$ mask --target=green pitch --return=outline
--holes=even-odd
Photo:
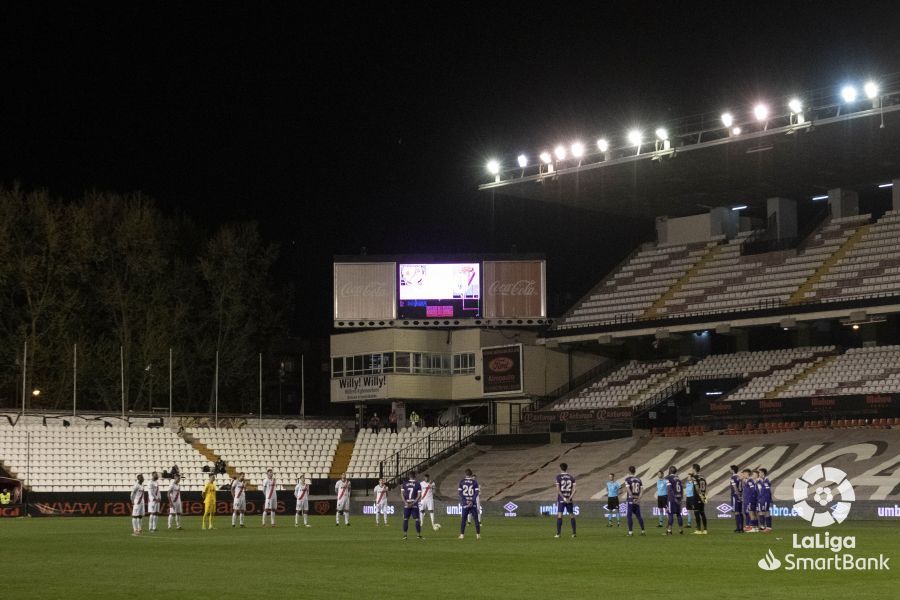
[[[3,550],[3,596],[9,598],[151,598],[166,594],[173,598],[258,597],[268,594],[315,598],[397,598],[403,589],[414,590],[417,598],[592,598],[635,596],[701,599],[712,598],[820,599],[846,595],[854,600],[896,598],[900,563],[900,524],[888,522],[852,522],[830,529],[831,535],[856,536],[855,556],[887,556],[891,572],[809,572],[763,571],[756,564],[771,548],[777,558],[794,551],[812,557],[834,556],[830,550],[791,550],[791,534],[809,535],[817,532],[804,523],[778,523],[773,534],[732,534],[733,521],[713,521],[710,535],[663,536],[652,519],[646,537],[626,538],[624,528],[607,528],[605,521],[580,518],[578,539],[570,539],[566,521],[562,539],[555,539],[555,518],[489,519],[477,541],[470,526],[465,541],[458,540],[458,518],[442,518],[442,531],[425,530],[425,540],[400,541],[402,521],[393,517],[389,527],[375,528],[373,519],[355,516],[350,527],[335,527],[333,517],[311,517],[311,528],[293,528],[293,518],[280,517],[277,529],[261,529],[259,516],[253,515],[245,529],[231,529],[229,518],[216,517],[216,531],[201,531],[199,518],[186,518],[184,531],[162,531],[132,538],[129,518],[37,518],[0,521],[0,540]]]

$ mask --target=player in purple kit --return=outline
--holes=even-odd
[[[744,510],[747,517],[747,522],[743,531],[755,533],[759,531],[758,527],[757,512],[758,491],[756,486],[756,482],[750,469],[744,469],[741,474],[742,478],[742,501]]]
[[[402,484],[401,489],[401,493],[403,504],[403,540],[407,540],[407,535],[410,517],[414,517],[417,536],[419,540],[424,539],[421,534],[421,527],[419,505],[422,493],[421,485],[417,480],[415,472],[410,472],[407,481]]]
[[[474,477],[471,469],[466,469],[464,478],[460,481],[458,489],[460,501],[462,508],[460,532],[459,539],[464,539],[465,531],[468,517],[472,515],[476,530],[476,539],[480,539],[480,517],[478,511],[478,504],[479,486],[477,481]]]
[[[636,469],[633,465],[628,468],[629,475],[625,478],[624,483],[626,491],[626,515],[628,531],[627,536],[633,536],[633,516],[636,516],[641,529],[641,536],[645,535],[644,522],[641,513],[639,503],[643,485],[641,479],[635,475]]]
[[[666,477],[667,487],[667,497],[668,525],[665,535],[672,535],[673,520],[677,517],[679,528],[679,533],[683,535],[683,520],[681,512],[681,505],[683,497],[683,485],[681,480],[677,475],[677,470],[675,466],[671,466],[668,471],[669,475]]]
[[[760,521],[760,530],[767,533],[772,531],[772,521],[770,512],[772,501],[771,484],[767,476],[768,470],[760,467],[757,480],[758,498],[758,513]]]
[[[572,538],[576,537],[576,521],[574,511],[573,502],[576,484],[573,476],[567,473],[568,464],[562,462],[560,465],[561,472],[556,476],[556,486],[558,494],[557,501],[557,532],[554,538],[560,538],[562,526],[563,514],[567,511],[570,517],[570,521],[572,530]]]
[[[743,503],[742,502],[742,489],[743,483],[742,479],[738,473],[739,469],[735,464],[730,467],[732,473],[730,477],[730,485],[731,497],[732,513],[735,517],[736,525],[735,533],[744,533]]]

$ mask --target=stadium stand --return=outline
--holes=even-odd
[[[63,427],[61,423],[49,427],[31,424],[19,424],[15,427],[0,426],[0,455],[4,468],[18,477],[24,478],[33,491],[41,492],[129,491],[137,473],[143,473],[147,478],[153,470],[161,473],[177,463],[183,476],[183,490],[201,490],[207,475],[201,469],[210,463],[173,431],[163,428],[129,427],[105,427],[101,424],[88,427]],[[161,480],[161,488],[167,491],[169,480]]]
[[[350,478],[376,478],[380,476],[379,469],[380,462],[394,455],[401,450],[415,443],[443,430],[451,430],[454,438],[457,433],[457,428],[424,427],[417,429],[409,428],[401,430],[395,434],[383,429],[377,434],[368,429],[360,431],[353,449],[347,472]],[[463,425],[458,433],[465,437],[475,432],[479,427],[470,425]],[[426,455],[419,458],[423,461],[431,457]]]
[[[746,384],[726,397],[733,400],[761,398],[836,352],[835,346],[816,346],[780,350],[753,352],[742,352],[709,356],[694,364],[687,361],[632,361],[601,379],[587,386],[571,397],[564,398],[548,408],[552,410],[568,410],[615,407],[620,406],[640,406],[666,387],[680,381],[690,380],[735,378],[748,380]]]
[[[563,399],[551,406],[550,410],[565,410],[629,406],[641,403],[647,397],[653,394],[678,368],[678,362],[671,360],[661,361],[632,361],[598,381],[586,387],[572,397]]]
[[[842,256],[836,260],[829,270],[802,295],[804,300],[829,302],[856,297],[900,292],[900,211],[888,211],[885,215],[863,232],[856,244]]]
[[[796,248],[755,254],[741,254],[745,243],[762,234],[761,230],[741,232],[728,241],[719,235],[703,243],[675,245],[647,245],[629,257],[554,325],[556,331],[624,321],[690,314],[709,314],[819,300],[826,301],[876,293],[900,292],[900,214],[892,211],[870,226],[871,215],[867,214],[833,219],[825,222]]]
[[[874,347],[852,348],[823,367],[793,383],[777,395],[782,398],[818,395],[837,395],[874,394],[900,391],[900,345]]]
[[[619,268],[598,284],[586,298],[560,321],[557,327],[561,329],[572,328],[623,318],[641,316],[664,294],[714,247],[724,238],[717,238],[708,242],[680,245],[649,245],[631,256]]]
[[[306,475],[312,478],[324,478],[328,476],[341,435],[341,428],[326,428],[304,427],[293,429],[285,429],[281,421],[282,428],[247,427],[239,429],[220,428],[216,429],[202,428],[188,429],[186,433],[210,449],[238,471],[243,472],[249,483],[260,486],[268,468],[273,468],[282,482],[295,481],[301,476]]]
[[[896,477],[887,472],[883,474],[885,457],[895,457],[900,451],[900,429],[861,425],[842,429],[837,439],[832,429],[790,429],[754,431],[748,435],[736,437],[716,435],[722,431],[681,438],[675,443],[669,438],[658,436],[634,437],[611,441],[520,446],[473,445],[430,468],[430,473],[438,483],[437,494],[440,499],[454,499],[460,468],[469,467],[478,475],[485,500],[531,500],[551,502],[556,499],[555,478],[562,460],[569,464],[571,473],[577,478],[580,502],[605,500],[605,484],[610,471],[621,481],[629,465],[635,465],[645,487],[643,505],[650,509],[655,503],[653,486],[656,480],[655,472],[675,464],[683,474],[691,463],[699,462],[709,483],[709,497],[717,499],[727,499],[727,474],[729,465],[770,468],[776,498],[792,504],[794,479],[803,473],[813,461],[825,462],[846,472],[853,481],[857,499],[900,501],[900,488],[896,487]]]

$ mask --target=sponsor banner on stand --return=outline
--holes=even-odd
[[[331,380],[331,402],[339,402],[358,401],[388,398],[388,379],[386,375],[361,375],[337,378]]]
[[[498,318],[546,318],[545,262],[541,260],[512,260],[510,261],[484,261],[483,266],[484,292],[484,317],[489,319]]]
[[[507,346],[493,347],[486,347],[481,349],[483,370],[482,377],[483,395],[523,393],[523,352],[521,344]]]
[[[555,423],[566,422],[570,423],[587,422],[600,422],[633,418],[633,412],[631,407],[616,407],[614,408],[590,409],[554,411],[550,410],[525,413],[522,417],[522,423]]]
[[[392,319],[396,318],[396,263],[390,262],[374,263],[334,263],[334,320],[351,320]]]
[[[726,399],[721,401],[700,401],[694,404],[694,416],[711,416],[734,417],[750,416],[777,417],[784,415],[808,413],[821,413],[830,415],[840,413],[863,417],[893,417],[900,414],[900,394],[869,394],[865,395],[822,396],[799,398],[783,398],[775,399],[730,401]]]

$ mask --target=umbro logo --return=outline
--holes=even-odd
[[[731,505],[726,503],[722,503],[716,507],[719,513],[723,513],[723,514],[732,512],[732,507]]]
[[[507,503],[502,507],[506,510],[505,511],[510,513],[514,512],[518,509],[518,505],[511,501]]]

